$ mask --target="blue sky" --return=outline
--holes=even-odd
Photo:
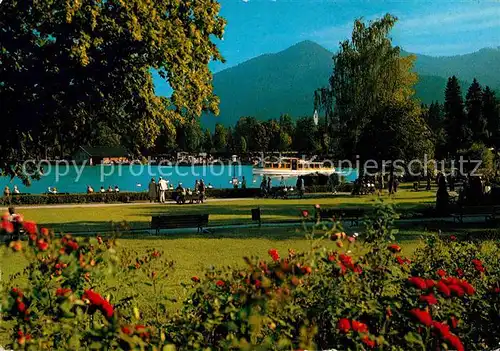
[[[406,51],[436,56],[461,54],[473,52],[485,47],[500,47],[500,0],[482,1],[388,1],[275,0],[220,0],[222,16],[228,20],[224,41],[218,43],[222,53],[228,62],[224,65],[213,65],[214,72],[229,67],[264,53],[277,52],[303,40],[312,40],[331,50],[336,50],[339,42],[349,36],[355,19],[361,17],[368,19],[379,17],[388,12],[397,16],[399,20],[392,34],[395,44],[402,46]]]
[[[218,0],[221,4],[221,15],[228,21],[223,41],[216,42],[226,60],[225,64],[211,62],[210,66],[214,72],[230,67],[262,54],[278,52],[304,40],[312,40],[333,51],[337,49],[340,41],[349,38],[355,18],[363,17],[367,20],[374,19],[389,12],[399,19],[391,35],[395,44],[410,52],[435,56],[448,56],[473,52],[485,47],[500,47],[500,0],[451,1],[435,0],[421,1],[401,0],[397,1],[365,0]],[[155,76],[157,92],[168,96],[171,91],[167,83]]]

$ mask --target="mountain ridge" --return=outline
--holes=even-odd
[[[328,85],[328,80],[333,70],[333,53],[314,41],[304,40],[276,53],[263,54],[215,73],[213,81],[215,94],[220,98],[220,113],[218,117],[208,114],[202,115],[202,124],[212,130],[216,122],[229,126],[234,125],[241,116],[253,116],[262,120],[277,118],[283,113],[287,113],[294,117],[312,115],[314,90]],[[475,76],[480,83],[496,89],[500,88],[500,48],[485,48],[473,53],[461,55],[437,57],[416,54],[415,70],[419,75],[419,82],[415,85],[416,96],[424,103],[443,100],[447,77],[456,74],[460,81],[464,97],[469,84]],[[403,55],[411,53],[402,50]]]

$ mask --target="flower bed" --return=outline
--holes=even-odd
[[[315,212],[301,211],[304,221],[317,222],[308,236],[313,242],[311,251],[302,253],[269,250],[269,259],[245,258],[246,268],[212,269],[186,283],[187,295],[179,312],[167,313],[168,296],[163,291],[168,281],[168,273],[174,264],[161,252],[152,250],[137,257],[130,254],[119,257],[116,250],[116,240],[98,237],[77,240],[68,235],[59,240],[49,231],[29,222],[21,223],[30,238],[28,242],[8,242],[8,255],[24,255],[30,264],[25,271],[28,285],[18,286],[20,279],[13,279],[2,289],[3,318],[10,321],[10,348],[41,349],[225,349],[255,349],[424,350],[483,350],[497,348],[500,341],[500,243],[491,241],[477,242],[458,241],[454,236],[444,239],[433,236],[416,251],[413,257],[403,257],[400,246],[394,242],[394,212],[390,207],[380,206],[374,210],[362,234],[356,237],[345,235],[335,222],[319,239],[314,233],[327,223],[319,223]],[[136,299],[148,286],[153,292],[140,304]],[[334,251],[323,246],[322,240],[333,240],[338,249]],[[1,225],[4,231],[11,232],[17,227],[4,220]]]

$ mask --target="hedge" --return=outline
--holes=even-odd
[[[81,193],[69,194],[65,193],[59,194],[26,194],[12,195],[8,198],[4,197],[0,198],[0,204],[5,206],[14,205],[35,205],[58,204],[104,203],[123,203],[145,201],[149,201],[148,192],[123,192],[119,193],[99,193],[87,194]],[[245,189],[239,188],[237,189],[211,189],[207,190],[207,197],[216,198],[254,198],[260,195],[260,188],[249,188]],[[327,186],[310,186],[306,188],[306,193],[313,193],[330,192],[331,188]],[[352,191],[352,184],[342,184],[337,187],[337,191],[346,192]],[[173,199],[173,191],[167,191],[167,199]]]

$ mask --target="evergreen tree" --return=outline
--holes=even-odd
[[[445,129],[448,136],[447,147],[447,151],[452,154],[456,154],[459,149],[467,148],[470,146],[471,132],[469,127],[464,109],[464,103],[459,83],[456,76],[452,76],[448,80],[445,92],[444,115],[445,113]]]
[[[438,103],[440,102],[432,102],[424,115],[424,117],[433,135],[435,146],[435,156],[439,159],[446,157],[446,144],[447,140],[446,133],[444,129],[444,115],[443,106]]]
[[[500,110],[498,106],[499,102],[494,93],[488,86],[486,86],[483,93],[482,98],[482,110],[483,116],[487,123],[488,138],[488,142],[489,146],[493,146],[498,149],[500,146]]]
[[[225,151],[227,148],[227,136],[228,134],[226,129],[222,124],[218,123],[217,123],[215,127],[215,131],[213,139],[213,147],[219,152]]]
[[[205,131],[203,143],[203,148],[205,152],[210,153],[213,147],[212,138],[212,136],[209,130],[207,128]]]
[[[466,95],[466,100],[465,107],[466,105],[467,116],[469,127],[471,131],[472,141],[477,142],[486,142],[487,138],[487,124],[482,112],[482,89],[480,85],[475,78],[470,86]]]

